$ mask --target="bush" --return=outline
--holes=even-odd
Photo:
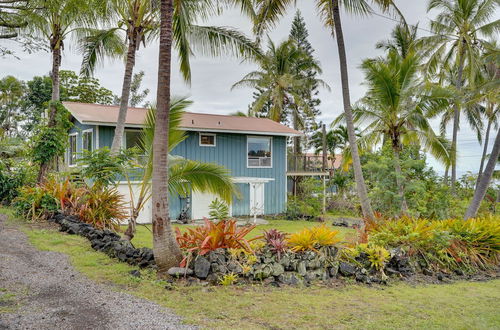
[[[289,240],[288,238],[288,242],[293,252],[308,251],[317,251],[323,247],[332,246],[341,241],[337,237],[339,232],[335,230],[330,229],[324,225],[311,228],[306,228],[300,232],[291,234]]]
[[[456,219],[441,221],[432,221],[425,219],[419,219],[405,218],[389,220],[380,220],[367,224],[365,233],[369,243],[390,249],[395,248],[401,248],[409,256],[416,259],[419,264],[438,270],[460,270],[473,272],[479,269],[486,269],[490,267],[497,266],[500,260],[500,218],[491,216],[487,218],[463,220]]]
[[[316,220],[321,214],[322,206],[320,198],[310,197],[297,197],[289,196],[287,206],[285,217],[289,220]]]
[[[273,254],[277,254],[279,259],[281,256],[281,254],[285,253],[288,247],[288,243],[286,239],[288,234],[280,231],[276,229],[271,229],[268,231],[264,231],[264,235],[263,235],[266,245]]]
[[[77,214],[83,222],[91,224],[95,227],[101,229],[109,229],[118,230],[120,223],[128,218],[128,212],[126,212],[126,203],[121,195],[116,188],[106,188],[102,190],[89,189],[86,194],[80,197],[77,208],[78,212]]]
[[[46,219],[59,209],[58,204],[56,199],[42,187],[37,186],[35,187],[24,187],[19,189],[19,195],[13,200],[13,205],[17,214],[30,221],[37,221]]]
[[[30,184],[34,182],[34,172],[32,168],[27,166],[25,167],[24,166],[11,171],[6,170],[0,170],[0,203],[9,205],[18,195],[18,191],[22,186]]]
[[[217,198],[213,200],[209,206],[210,211],[209,212],[210,220],[218,220],[229,219],[229,207],[226,202],[221,201]]]
[[[178,227],[176,230],[176,239],[180,247],[190,252],[195,252],[199,255],[203,255],[209,252],[220,248],[229,249],[236,249],[241,248],[249,252],[253,252],[249,242],[261,238],[259,237],[247,240],[245,236],[255,228],[255,225],[247,226],[238,229],[235,220],[221,220],[216,223],[205,218],[205,225],[192,228],[188,228],[185,233],[181,233]]]
[[[26,187],[20,189],[20,194],[14,201],[14,206],[18,214],[31,221],[46,219],[59,210],[67,214],[78,216],[81,221],[91,224],[95,227],[101,229],[117,229],[121,221],[127,219],[128,213],[126,210],[127,205],[122,195],[114,188],[107,188],[101,189],[93,188],[89,188],[85,185],[77,186],[69,181],[67,178],[62,179],[55,176],[48,178],[44,184],[30,188]]]

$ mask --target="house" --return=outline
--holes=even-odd
[[[241,197],[234,200],[230,207],[231,216],[245,216],[279,214],[285,211],[287,195],[287,138],[300,135],[301,133],[274,121],[265,118],[245,117],[185,112],[180,127],[187,132],[187,138],[169,153],[198,161],[215,163],[228,168],[241,193]],[[72,102],[62,102],[71,114],[74,125],[69,132],[69,146],[66,157],[66,162],[69,167],[76,166],[76,161],[82,150],[92,150],[103,147],[110,147],[112,142],[119,109],[118,106],[101,105]],[[172,219],[177,219],[183,210],[192,219],[199,219],[208,216],[209,205],[217,196],[194,192],[186,198],[179,196],[170,196],[170,212]],[[127,149],[138,144],[141,129],[148,109],[140,108],[128,108],[123,146]],[[150,222],[151,205],[146,205],[137,222]],[[118,188],[126,198],[130,198],[128,185],[124,182],[120,182]],[[135,188],[139,187],[140,182],[135,182]]]

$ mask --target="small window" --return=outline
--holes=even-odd
[[[272,141],[271,137],[247,137],[247,167],[272,167]]]
[[[202,146],[216,146],[216,136],[215,134],[201,133],[199,134],[200,138],[199,145]]]
[[[134,147],[138,147],[139,149],[141,146],[141,142],[140,144],[141,138],[141,131],[139,130],[129,130],[125,131],[125,137],[124,141],[125,145],[125,149],[129,149]]]
[[[77,136],[76,134],[74,135],[70,135],[69,138],[68,157],[68,163],[70,166],[75,165],[76,165],[77,155]]]
[[[93,131],[91,130],[87,130],[82,132],[82,149],[91,152],[93,149]]]

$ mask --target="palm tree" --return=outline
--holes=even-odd
[[[438,87],[427,85],[419,75],[419,56],[411,49],[404,58],[394,50],[390,50],[386,58],[369,59],[364,61],[361,67],[365,75],[368,92],[353,112],[355,123],[367,123],[363,136],[359,141],[360,145],[375,145],[386,142],[391,144],[393,152],[396,181],[403,214],[409,212],[404,193],[403,175],[400,162],[400,153],[404,145],[415,144],[422,145],[438,159],[442,160],[446,163],[450,160],[446,142],[434,133],[427,118],[427,112],[436,111],[447,106],[450,95],[448,91]]]
[[[81,39],[80,48],[84,55],[82,65],[82,73],[91,75],[97,63],[102,62],[105,56],[117,57],[122,53],[123,44],[121,34],[125,33],[128,46],[120,103],[119,115],[111,148],[112,153],[116,153],[122,144],[126,116],[136,54],[141,44],[145,45],[149,41],[157,36],[160,23],[158,17],[159,13],[155,2],[150,0],[115,0],[111,2],[113,15],[109,16],[108,20],[116,21],[115,27],[103,30],[91,29],[81,32],[87,36]],[[196,25],[196,21],[201,17],[209,17],[219,14],[220,8],[206,0],[198,0],[184,1],[178,0],[174,6],[172,27],[173,40],[180,62],[180,71],[187,82],[191,80],[190,57],[194,50],[204,54],[215,56],[222,54],[249,56],[259,55],[259,48],[250,40],[238,31],[227,27],[207,26]]]
[[[169,268],[178,265],[182,258],[182,253],[174,237],[169,215],[168,184],[169,176],[168,165],[169,125],[171,61],[171,56],[173,36],[172,29],[173,0],[160,0],[160,37],[157,94],[157,107],[153,143],[152,191],[152,216],[153,238],[153,250],[156,263],[158,267],[158,277],[165,277]]]
[[[48,42],[52,57],[52,68],[51,72],[52,84],[52,90],[51,101],[48,113],[48,127],[54,127],[56,124],[57,103],[60,99],[60,90],[59,73],[62,57],[61,51],[68,36],[74,32],[77,28],[87,27],[93,24],[97,21],[96,13],[106,13],[105,1],[97,0],[82,1],[80,0],[53,0],[49,1],[39,0],[34,0],[26,14],[26,19],[29,23],[26,27],[28,33],[33,36],[39,37]],[[50,161],[45,161],[40,166],[38,177],[38,182],[43,182],[50,165]]]
[[[218,195],[223,201],[230,203],[233,196],[238,194],[236,187],[233,183],[231,177],[228,172],[224,167],[211,163],[204,163],[186,159],[182,157],[169,155],[169,180],[168,182],[170,194],[175,194],[183,196],[189,195],[190,191],[194,191],[207,192]],[[135,234],[136,220],[145,204],[151,197],[151,180],[153,160],[153,154],[152,149],[154,137],[155,121],[155,109],[151,108],[147,115],[145,122],[145,127],[142,132],[141,143],[141,148],[143,152],[140,157],[138,166],[142,174],[142,183],[136,203],[132,198],[131,212],[128,227],[124,235],[125,240],[131,240]],[[179,128],[184,111],[192,102],[182,98],[172,98],[170,105],[169,136],[169,144],[168,149],[172,150],[188,136]]]
[[[454,104],[453,113],[452,152],[457,153],[457,136],[459,128],[461,105],[460,96],[466,77],[470,85],[475,79],[474,78],[481,64],[478,48],[486,41],[480,38],[495,35],[500,30],[500,20],[491,22],[498,5],[498,0],[429,0],[428,11],[439,9],[440,13],[431,22],[431,29],[434,35],[422,39],[422,44],[426,44],[430,50],[430,57],[426,66],[429,73],[435,73],[441,68],[456,68],[455,74],[454,81],[459,98]],[[451,187],[454,192],[456,179],[456,161],[451,164]]]
[[[487,190],[492,178],[494,171],[496,165],[500,156],[500,128],[497,132],[496,138],[490,156],[480,180],[476,187],[473,198],[464,216],[464,219],[472,218],[476,216],[480,205],[486,194]]]
[[[498,48],[495,42],[489,44],[483,56],[484,62],[479,79],[478,87],[474,96],[472,102],[479,102],[484,104],[484,115],[487,122],[486,130],[484,136],[484,144],[476,185],[479,183],[484,167],[484,163],[486,159],[489,142],[491,127],[498,129],[498,121],[500,114],[500,107],[498,106],[500,77],[500,66],[499,59],[491,56],[498,52]]]
[[[306,118],[314,115],[309,104],[310,91],[314,86],[319,84],[328,89],[328,85],[319,79],[312,79],[304,73],[314,71],[320,74],[322,72],[319,64],[292,40],[285,41],[277,46],[269,39],[267,53],[259,59],[260,69],[249,73],[233,85],[232,89],[239,87],[254,87],[260,92],[248,112],[253,115],[262,114],[275,121],[280,122],[284,120],[290,115],[294,130],[300,130],[304,128]],[[299,154],[300,137],[294,137],[294,158]]]
[[[370,7],[367,0],[351,0],[347,1],[331,0],[316,0],[316,4],[320,17],[333,36],[337,37],[337,44],[339,56],[343,99],[345,118],[349,136],[349,142],[353,161],[353,165],[357,190],[361,203],[363,215],[367,218],[374,219],[374,214],[368,196],[366,187],[362,171],[358,148],[356,141],[355,130],[352,115],[347,67],[347,59],[340,15],[340,3],[348,13],[363,15],[368,15],[373,11]],[[260,2],[256,12],[254,32],[259,36],[267,29],[275,25],[285,13],[287,8],[295,4],[295,0],[270,0]],[[399,14],[399,11],[392,0],[371,0],[370,2],[380,7],[383,11],[387,11],[391,8]]]
[[[315,70],[321,74],[321,69],[318,62],[312,59],[291,40],[284,41],[277,46],[269,39],[268,46],[268,50],[265,55],[259,58],[258,62],[260,69],[247,74],[239,81],[232,85],[232,89],[239,87],[250,87],[262,90],[250,108],[250,113],[254,115],[262,113],[267,110],[266,116],[275,121],[279,122],[288,114],[287,110],[291,109],[293,113],[292,117],[296,119],[295,128],[299,128],[298,126],[304,116],[310,112],[310,108],[307,101],[300,92],[311,87],[311,83],[307,77],[303,77],[297,74],[297,70],[305,72],[307,70]],[[264,109],[267,104],[270,105],[269,109]],[[324,86],[328,87],[324,82],[320,81]]]

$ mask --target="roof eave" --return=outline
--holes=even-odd
[[[180,128],[186,131],[198,131],[216,133],[228,133],[241,134],[262,135],[285,136],[289,137],[304,136],[304,133],[282,132],[259,131],[245,130],[226,130],[222,129],[200,128],[182,127]],[[78,120],[83,124],[88,125],[112,126],[113,127],[117,125],[115,123],[111,123],[92,121],[82,121]],[[141,128],[145,126],[141,124],[127,124],[126,122],[125,126],[131,128]]]

